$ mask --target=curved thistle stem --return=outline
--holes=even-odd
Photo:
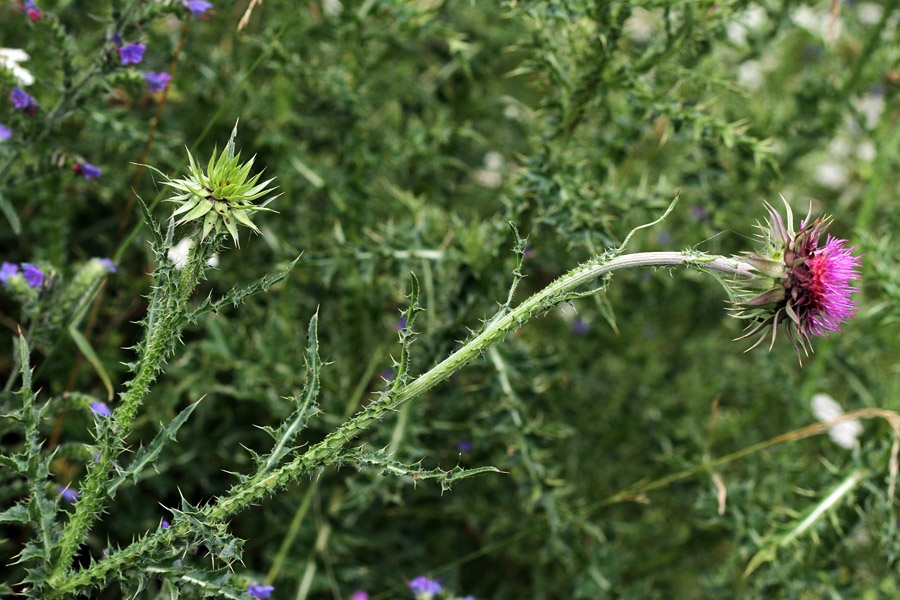
[[[579,288],[601,277],[604,282],[593,291],[604,291],[614,270],[644,267],[670,267],[681,266],[705,272],[719,273],[743,279],[754,277],[751,266],[738,259],[689,251],[622,254],[616,249],[570,271],[508,312],[488,322],[482,331],[445,359],[405,385],[371,403],[324,439],[290,462],[276,469],[258,474],[237,485],[228,493],[202,509],[205,519],[220,522],[305,475],[315,472],[334,462],[349,443],[373,425],[411,400],[423,394],[501,341],[511,332],[560,303],[585,294]],[[57,581],[55,589],[46,591],[45,596],[48,600],[67,598],[125,569],[140,557],[164,546],[171,546],[189,534],[189,526],[182,520],[148,535],[86,568]]]

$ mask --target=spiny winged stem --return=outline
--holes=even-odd
[[[124,449],[124,440],[147,392],[171,354],[185,324],[189,298],[202,275],[207,261],[220,245],[222,236],[218,234],[192,244],[186,265],[180,271],[169,265],[161,266],[156,272],[157,281],[150,298],[150,304],[145,322],[145,336],[139,347],[139,358],[133,369],[134,377],[125,384],[126,390],[121,396],[121,401],[110,417],[98,423],[98,449],[96,461],[87,464],[87,472],[82,485],[82,496],[75,505],[75,511],[64,529],[51,573],[51,585],[59,585],[64,578],[93,521],[102,511],[103,505],[109,496],[107,484],[110,473],[115,470],[116,461]],[[194,237],[199,238],[199,230]]]
[[[204,508],[203,516],[211,521],[223,521],[231,515],[300,478],[338,460],[344,447],[363,432],[407,402],[421,395],[499,342],[508,334],[532,318],[545,313],[560,302],[604,290],[609,281],[609,275],[616,270],[639,267],[682,266],[713,274],[718,273],[745,278],[753,278],[749,266],[736,259],[687,251],[683,252],[653,252],[621,255],[616,252],[608,253],[572,270],[510,311],[488,322],[483,331],[433,368],[406,384],[383,395],[302,455],[283,466],[270,472],[264,470],[233,488],[232,492]],[[177,520],[169,529],[154,532],[123,549],[59,582],[47,598],[63,598],[124,569],[138,558],[160,548],[173,545],[189,534],[189,524]],[[579,287],[603,277],[603,283],[591,291],[579,291]]]

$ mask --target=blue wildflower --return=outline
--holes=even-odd
[[[90,403],[90,408],[93,413],[97,415],[102,417],[106,417],[110,416],[111,412],[110,408],[104,403],[99,401],[97,402]]]
[[[474,449],[474,444],[471,440],[465,439],[460,439],[453,443],[458,450],[461,454],[466,454],[472,452]]]
[[[116,46],[117,47],[121,47],[124,43],[124,42],[120,34],[116,30],[111,36],[111,40]]]
[[[407,327],[407,318],[404,316],[397,321],[396,328],[399,331]]]
[[[117,265],[109,258],[103,258],[99,260],[100,264],[110,272],[114,274],[117,270]]]
[[[12,135],[12,130],[6,126],[0,123],[0,141],[5,141],[9,139]]]
[[[572,329],[575,334],[581,336],[585,335],[589,329],[589,325],[583,318],[579,317],[572,322]]]
[[[39,105],[35,99],[27,93],[16,86],[9,95],[14,104],[14,108],[22,110],[27,114],[32,115],[36,112],[39,107]]]
[[[170,524],[168,521],[164,520],[162,520],[161,524],[161,528],[164,529],[168,529],[170,528]]]
[[[0,267],[0,281],[4,286],[8,285],[9,278],[19,273],[19,266],[13,263],[6,262],[4,261]]]
[[[101,169],[91,164],[91,163],[84,162],[82,163],[77,163],[73,165],[73,170],[77,173],[82,175],[85,179],[89,180],[101,177]]]
[[[417,598],[429,599],[441,592],[442,588],[441,584],[436,581],[423,576],[419,576],[414,579],[408,584],[410,589]]]
[[[35,22],[39,21],[42,15],[42,11],[33,0],[25,0],[25,2],[19,5],[25,12],[30,19]]]
[[[67,487],[60,486],[57,489],[58,494],[66,501],[70,503],[74,503],[80,498],[81,494],[80,492],[71,489]]]
[[[143,55],[146,50],[146,45],[139,43],[134,44],[130,44],[117,48],[123,65],[134,64],[138,64],[142,62]]]
[[[42,286],[45,275],[37,266],[30,263],[21,263],[22,270],[22,274],[31,288],[37,288]]]
[[[190,11],[195,16],[201,16],[206,14],[213,7],[212,3],[202,0],[182,0],[182,3],[186,10]]]
[[[149,87],[150,94],[152,93],[166,89],[171,80],[171,76],[165,72],[145,72],[144,77]]]
[[[248,583],[248,591],[249,595],[258,598],[263,599],[267,599],[271,597],[271,594],[274,589],[274,586],[268,585],[259,585],[255,583]]]

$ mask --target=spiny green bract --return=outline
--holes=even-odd
[[[217,150],[213,151],[205,174],[188,149],[190,175],[182,179],[167,179],[164,183],[182,193],[167,199],[180,205],[173,213],[172,218],[182,215],[177,225],[203,218],[201,240],[212,232],[219,233],[222,223],[239,248],[238,222],[259,233],[247,213],[255,211],[276,211],[251,203],[276,189],[267,187],[275,178],[257,184],[261,172],[247,180],[256,156],[241,165],[239,153],[235,156],[234,145],[237,129],[236,125],[223,152],[217,157]]]

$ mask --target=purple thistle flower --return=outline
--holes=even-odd
[[[351,597],[350,600],[368,600],[369,594],[362,590],[356,590]]]
[[[270,598],[273,590],[274,592],[274,586],[268,585],[259,585],[254,582],[248,584],[248,591],[249,595],[255,597],[255,598],[266,599]]]
[[[149,87],[149,92],[152,93],[166,89],[171,80],[171,76],[165,72],[145,72],[144,77]]]
[[[161,528],[164,529],[168,529],[170,528],[170,524],[168,521],[164,520],[162,520],[161,523]]]
[[[42,286],[44,279],[44,273],[36,266],[30,263],[21,263],[22,270],[22,274],[31,288],[38,288]]]
[[[57,489],[58,494],[66,501],[73,504],[80,498],[81,494],[80,492],[71,489],[67,487],[60,486]]]
[[[195,16],[201,16],[206,14],[213,7],[212,3],[202,0],[182,0],[182,3],[185,9],[189,11]]]
[[[5,141],[9,139],[12,135],[12,130],[6,126],[0,123],[0,141]]]
[[[122,65],[134,64],[138,64],[142,62],[143,55],[146,50],[146,45],[139,43],[121,46],[118,50]]]
[[[117,265],[109,258],[103,258],[99,260],[100,264],[110,272],[114,274],[117,270]]]
[[[13,263],[6,262],[4,261],[0,267],[0,283],[7,287],[9,278],[19,273],[19,266]]]
[[[740,303],[741,311],[735,316],[753,319],[752,330],[740,339],[763,333],[753,347],[771,336],[770,350],[774,344],[778,326],[782,324],[799,357],[801,349],[807,355],[811,335],[828,337],[830,332],[839,332],[841,324],[852,318],[858,308],[858,303],[851,299],[851,294],[860,291],[850,285],[850,280],[860,280],[861,256],[853,256],[856,247],[846,247],[847,241],[828,235],[823,246],[819,243],[830,222],[830,216],[812,221],[809,216],[801,222],[798,232],[793,230],[792,215],[788,206],[788,223],[769,205],[767,227],[761,227],[767,248],[761,253],[747,253],[740,258],[750,264],[763,280],[768,282],[766,291]]]
[[[408,584],[411,591],[418,597],[430,598],[441,592],[442,586],[436,581],[423,576],[419,576],[414,579]]]
[[[111,411],[109,407],[103,402],[90,402],[90,408],[93,413],[101,417],[107,417],[111,415]]]
[[[10,99],[13,101],[15,109],[23,110],[26,114],[33,115],[39,107],[39,105],[35,99],[27,93],[16,86],[9,95]]]

